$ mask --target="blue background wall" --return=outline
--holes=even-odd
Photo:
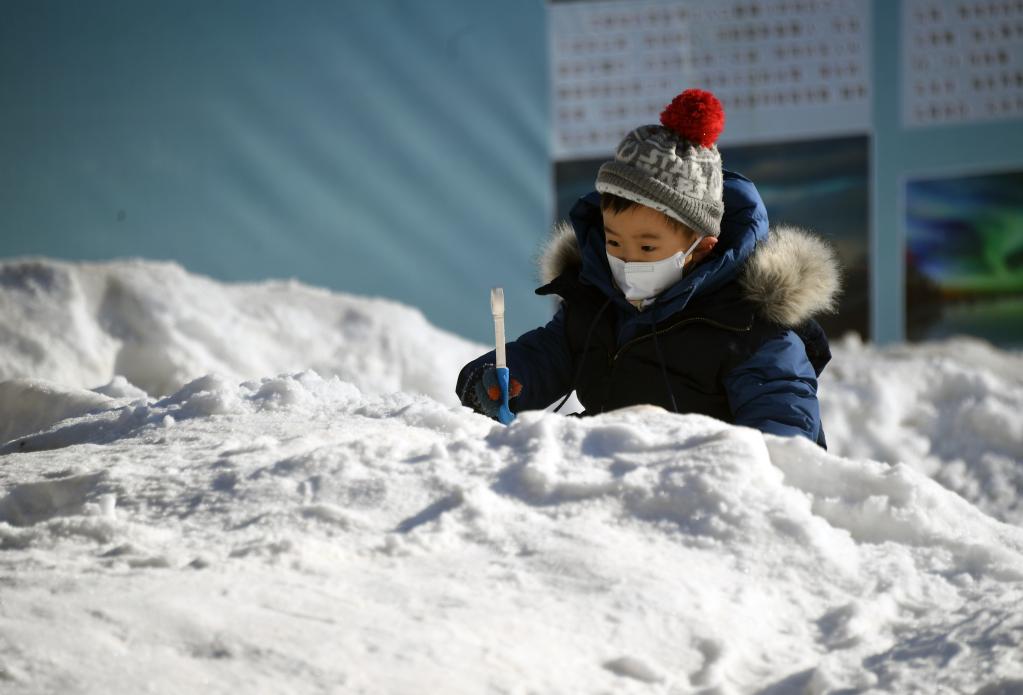
[[[432,322],[472,338],[489,340],[488,287],[504,284],[509,305],[509,333],[516,334],[545,321],[550,304],[533,296],[533,257],[552,217],[545,6],[541,0],[494,2],[464,0],[332,2],[308,0],[126,1],[0,0],[0,258],[33,254],[80,260],[139,256],[177,260],[193,271],[232,281],[290,277],[344,291],[391,297],[422,308]],[[873,0],[874,142],[872,155],[872,328],[879,341],[900,339],[903,329],[903,225],[901,199],[904,176],[934,170],[1023,168],[1023,129],[1019,121],[905,131],[900,122],[900,2]]]
[[[100,1],[0,0],[0,257],[37,254],[76,260],[139,256],[177,260],[190,270],[230,281],[290,277],[340,290],[389,297],[421,307],[433,323],[480,340],[490,335],[489,286],[503,283],[509,298],[509,332],[525,330],[547,319],[549,304],[533,295],[532,257],[551,216],[544,4],[539,0],[494,3],[459,0],[346,2],[301,0],[106,0]]]

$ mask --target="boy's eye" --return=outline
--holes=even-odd
[[[619,246],[618,242],[613,240],[606,240],[606,244],[609,246],[615,247]]]
[[[655,247],[647,245],[645,245],[640,248],[645,252],[652,252],[657,249]]]

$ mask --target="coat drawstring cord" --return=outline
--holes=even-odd
[[[653,307],[651,307],[650,316],[655,348],[660,365],[665,385],[667,389],[670,400],[673,410],[676,414],[679,412],[674,394],[670,384],[666,368],[666,364],[659,343],[658,335],[654,316]]]
[[[564,398],[554,410],[553,412],[558,412],[566,403],[574,391],[580,380],[585,360],[587,350],[596,326],[606,309],[613,302],[610,296],[600,309],[591,323],[587,332],[578,366],[571,386]]]

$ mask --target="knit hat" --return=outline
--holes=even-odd
[[[601,192],[613,194],[657,210],[708,236],[718,237],[723,213],[723,186],[721,158],[715,143],[724,126],[724,110],[719,100],[710,92],[689,88],[676,97],[660,114],[661,125],[644,125],[628,133],[618,147],[614,159],[600,166],[596,181],[596,189]]]

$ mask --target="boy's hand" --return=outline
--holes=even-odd
[[[469,379],[462,397],[462,403],[477,412],[497,420],[498,411],[502,403],[500,387],[497,377],[497,373],[494,365],[484,365]],[[522,385],[518,380],[512,378],[509,383],[509,399],[515,398],[521,393]]]

